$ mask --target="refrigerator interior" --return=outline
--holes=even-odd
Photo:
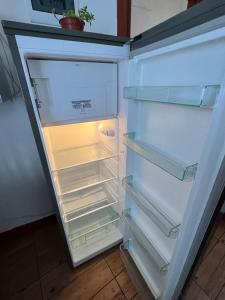
[[[125,223],[123,252],[128,251],[151,291],[155,299],[168,299],[165,292],[169,281],[172,285],[173,274],[169,271],[174,259],[174,255],[178,247],[180,252],[183,245],[180,239],[180,232],[185,235],[184,231],[188,232],[188,228],[182,228],[183,221],[192,223],[194,227],[198,220],[194,213],[192,220],[186,211],[193,211],[208,199],[198,199],[193,203],[192,193],[194,189],[199,189],[195,180],[196,176],[208,176],[201,164],[201,160],[205,145],[209,137],[209,129],[213,127],[213,115],[218,106],[218,97],[225,72],[225,64],[224,57],[225,41],[224,37],[216,39],[205,34],[202,43],[201,38],[155,50],[134,57],[129,64],[129,79],[120,98],[120,108],[127,113],[127,120],[126,129],[123,133],[123,141],[127,149],[126,170],[126,176],[124,180],[124,187],[126,191],[125,210]],[[186,216],[190,220],[185,220]]]
[[[57,201],[66,235],[71,252],[74,265],[76,265],[117,243],[122,239],[121,218],[121,210],[119,201],[118,154],[118,141],[117,134],[118,130],[117,119],[110,119],[105,120],[63,125],[44,127],[42,129],[46,149],[53,183],[55,190]]]

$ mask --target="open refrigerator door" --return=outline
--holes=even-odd
[[[134,56],[127,64],[129,76],[126,83],[120,87],[120,118],[122,125],[121,137],[126,148],[126,170],[123,182],[125,192],[124,227],[124,236],[121,251],[124,262],[142,299],[173,299],[178,283],[182,278],[181,274],[187,272],[191,265],[184,267],[187,260],[191,254],[191,247],[197,249],[197,243],[192,243],[198,235],[197,231],[199,224],[203,218],[203,210],[209,203],[210,186],[214,183],[216,166],[210,159],[209,153],[215,160],[215,150],[222,155],[223,148],[218,149],[213,146],[222,142],[215,130],[219,120],[222,127],[222,120],[219,115],[224,106],[223,92],[225,68],[223,54],[225,47],[225,41],[224,28],[173,43],[171,38],[168,46],[158,47],[152,44],[152,49]],[[210,183],[207,190],[202,181]],[[126,125],[122,124],[126,118]],[[205,162],[207,154],[208,164]],[[213,170],[211,174],[207,171]]]

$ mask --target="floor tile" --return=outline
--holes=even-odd
[[[183,300],[195,300],[197,298],[201,291],[201,289],[196,283],[194,280],[191,280],[191,281],[188,285],[186,290],[184,294],[181,298]]]
[[[118,284],[115,279],[112,281],[103,288],[97,295],[92,298],[94,300],[126,300],[126,299],[121,290]]]
[[[214,236],[219,239],[225,232],[225,220],[223,215],[222,214],[218,216],[216,221],[212,232],[213,232],[213,236]]]
[[[223,287],[223,288],[220,292],[216,300],[224,300],[225,298],[225,287]]]
[[[211,300],[211,298],[206,294],[204,290],[203,290],[198,286],[194,280],[192,280],[190,284],[189,284],[185,293],[181,298],[181,300]]]
[[[120,255],[120,251],[118,246],[115,247],[107,251],[103,254],[103,256],[106,262],[110,268],[115,277],[116,276],[124,269],[124,265],[121,259]]]
[[[136,295],[131,299],[134,300],[142,300],[138,294]]]
[[[205,286],[204,290],[209,297],[214,300],[218,295],[225,284],[225,257],[224,257],[215,271],[210,278],[207,285]]]
[[[46,228],[44,228],[36,232],[35,239],[35,244],[37,253],[38,263],[40,275],[41,277],[48,272],[60,264],[66,261],[66,255],[62,240],[59,232],[57,227],[55,226],[50,226]]]
[[[205,248],[202,254],[202,260],[204,260],[209,254],[213,249],[215,247],[219,240],[214,236],[211,236],[211,237],[207,243]]]
[[[67,285],[69,284],[79,276],[85,272],[87,272],[103,259],[101,257],[97,257],[89,261],[74,269],[73,269],[66,263],[62,264],[55,268],[47,274],[41,279],[41,283],[43,295],[44,299],[48,299],[50,297],[54,295]]]
[[[196,299],[197,300],[211,300],[211,298],[207,295],[206,294],[203,290],[201,290]]]
[[[39,280],[38,282],[36,282],[22,291],[19,292],[13,295],[11,299],[10,297],[10,300],[43,300],[42,295],[41,288]]]
[[[131,281],[126,270],[123,270],[116,278],[117,281],[121,289],[128,300],[132,299],[137,293],[136,290]]]
[[[1,264],[1,276],[0,274],[1,285],[6,284],[7,292],[8,297],[13,295],[25,289],[33,283],[39,279],[38,269],[37,262],[36,253],[33,245],[21,249],[9,256],[5,262]],[[2,281],[2,275],[5,276]]]
[[[113,280],[113,275],[105,261],[101,259],[101,261],[97,263],[92,267],[78,275],[72,282],[63,289],[56,294],[52,299],[63,300],[87,300],[95,295],[104,287],[111,281]]]
[[[32,234],[25,234],[27,235],[20,234],[16,235],[15,233],[12,238],[8,238],[0,240],[0,255],[6,257],[11,255],[24,248],[29,246],[33,244],[34,239]]]
[[[204,261],[199,267],[195,275],[196,281],[199,286],[204,289],[206,289],[209,282],[213,279],[213,275],[216,270],[218,267],[221,261],[225,255],[225,245],[221,242],[219,242],[209,254]]]

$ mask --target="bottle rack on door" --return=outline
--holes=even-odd
[[[163,251],[153,241],[150,236],[145,234],[142,227],[139,226],[132,217],[132,202],[154,223],[167,238],[176,240],[182,220],[182,213],[179,221],[172,217],[165,209],[161,207],[159,202],[151,196],[142,191],[134,181],[132,174],[123,179],[123,186],[127,193],[124,213],[126,221],[125,230],[126,234],[129,238],[121,248],[121,255],[127,268],[129,268],[126,257],[125,252],[128,251],[136,265],[138,269],[151,291],[154,299],[159,299],[162,294],[164,283],[164,275],[167,273],[172,256],[168,258]],[[141,103],[150,103],[154,102],[205,108],[206,109],[213,108],[216,102],[220,87],[219,85],[203,85],[199,86],[133,86],[124,88],[124,98],[130,100]],[[137,136],[136,132],[129,132],[124,135],[124,144],[135,153],[181,181],[189,180],[194,178],[197,170],[197,162],[186,162],[179,159],[153,145],[148,144],[142,141]],[[138,287],[137,278],[134,278],[134,284]],[[144,299],[149,299],[144,295],[139,295]]]

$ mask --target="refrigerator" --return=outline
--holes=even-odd
[[[39,139],[40,159],[46,163],[45,172],[55,196],[55,201],[63,235],[73,267],[75,267],[108,249],[120,243],[121,256],[132,280],[137,288],[141,298],[170,300],[178,298],[217,204],[224,185],[224,163],[225,147],[224,138],[225,128],[224,124],[225,102],[224,98],[225,62],[224,56],[225,44],[225,21],[223,17],[166,39],[132,51],[129,44],[115,45],[86,41],[76,41],[17,33],[14,38],[18,50],[13,59],[19,59],[18,69],[32,124]]]

